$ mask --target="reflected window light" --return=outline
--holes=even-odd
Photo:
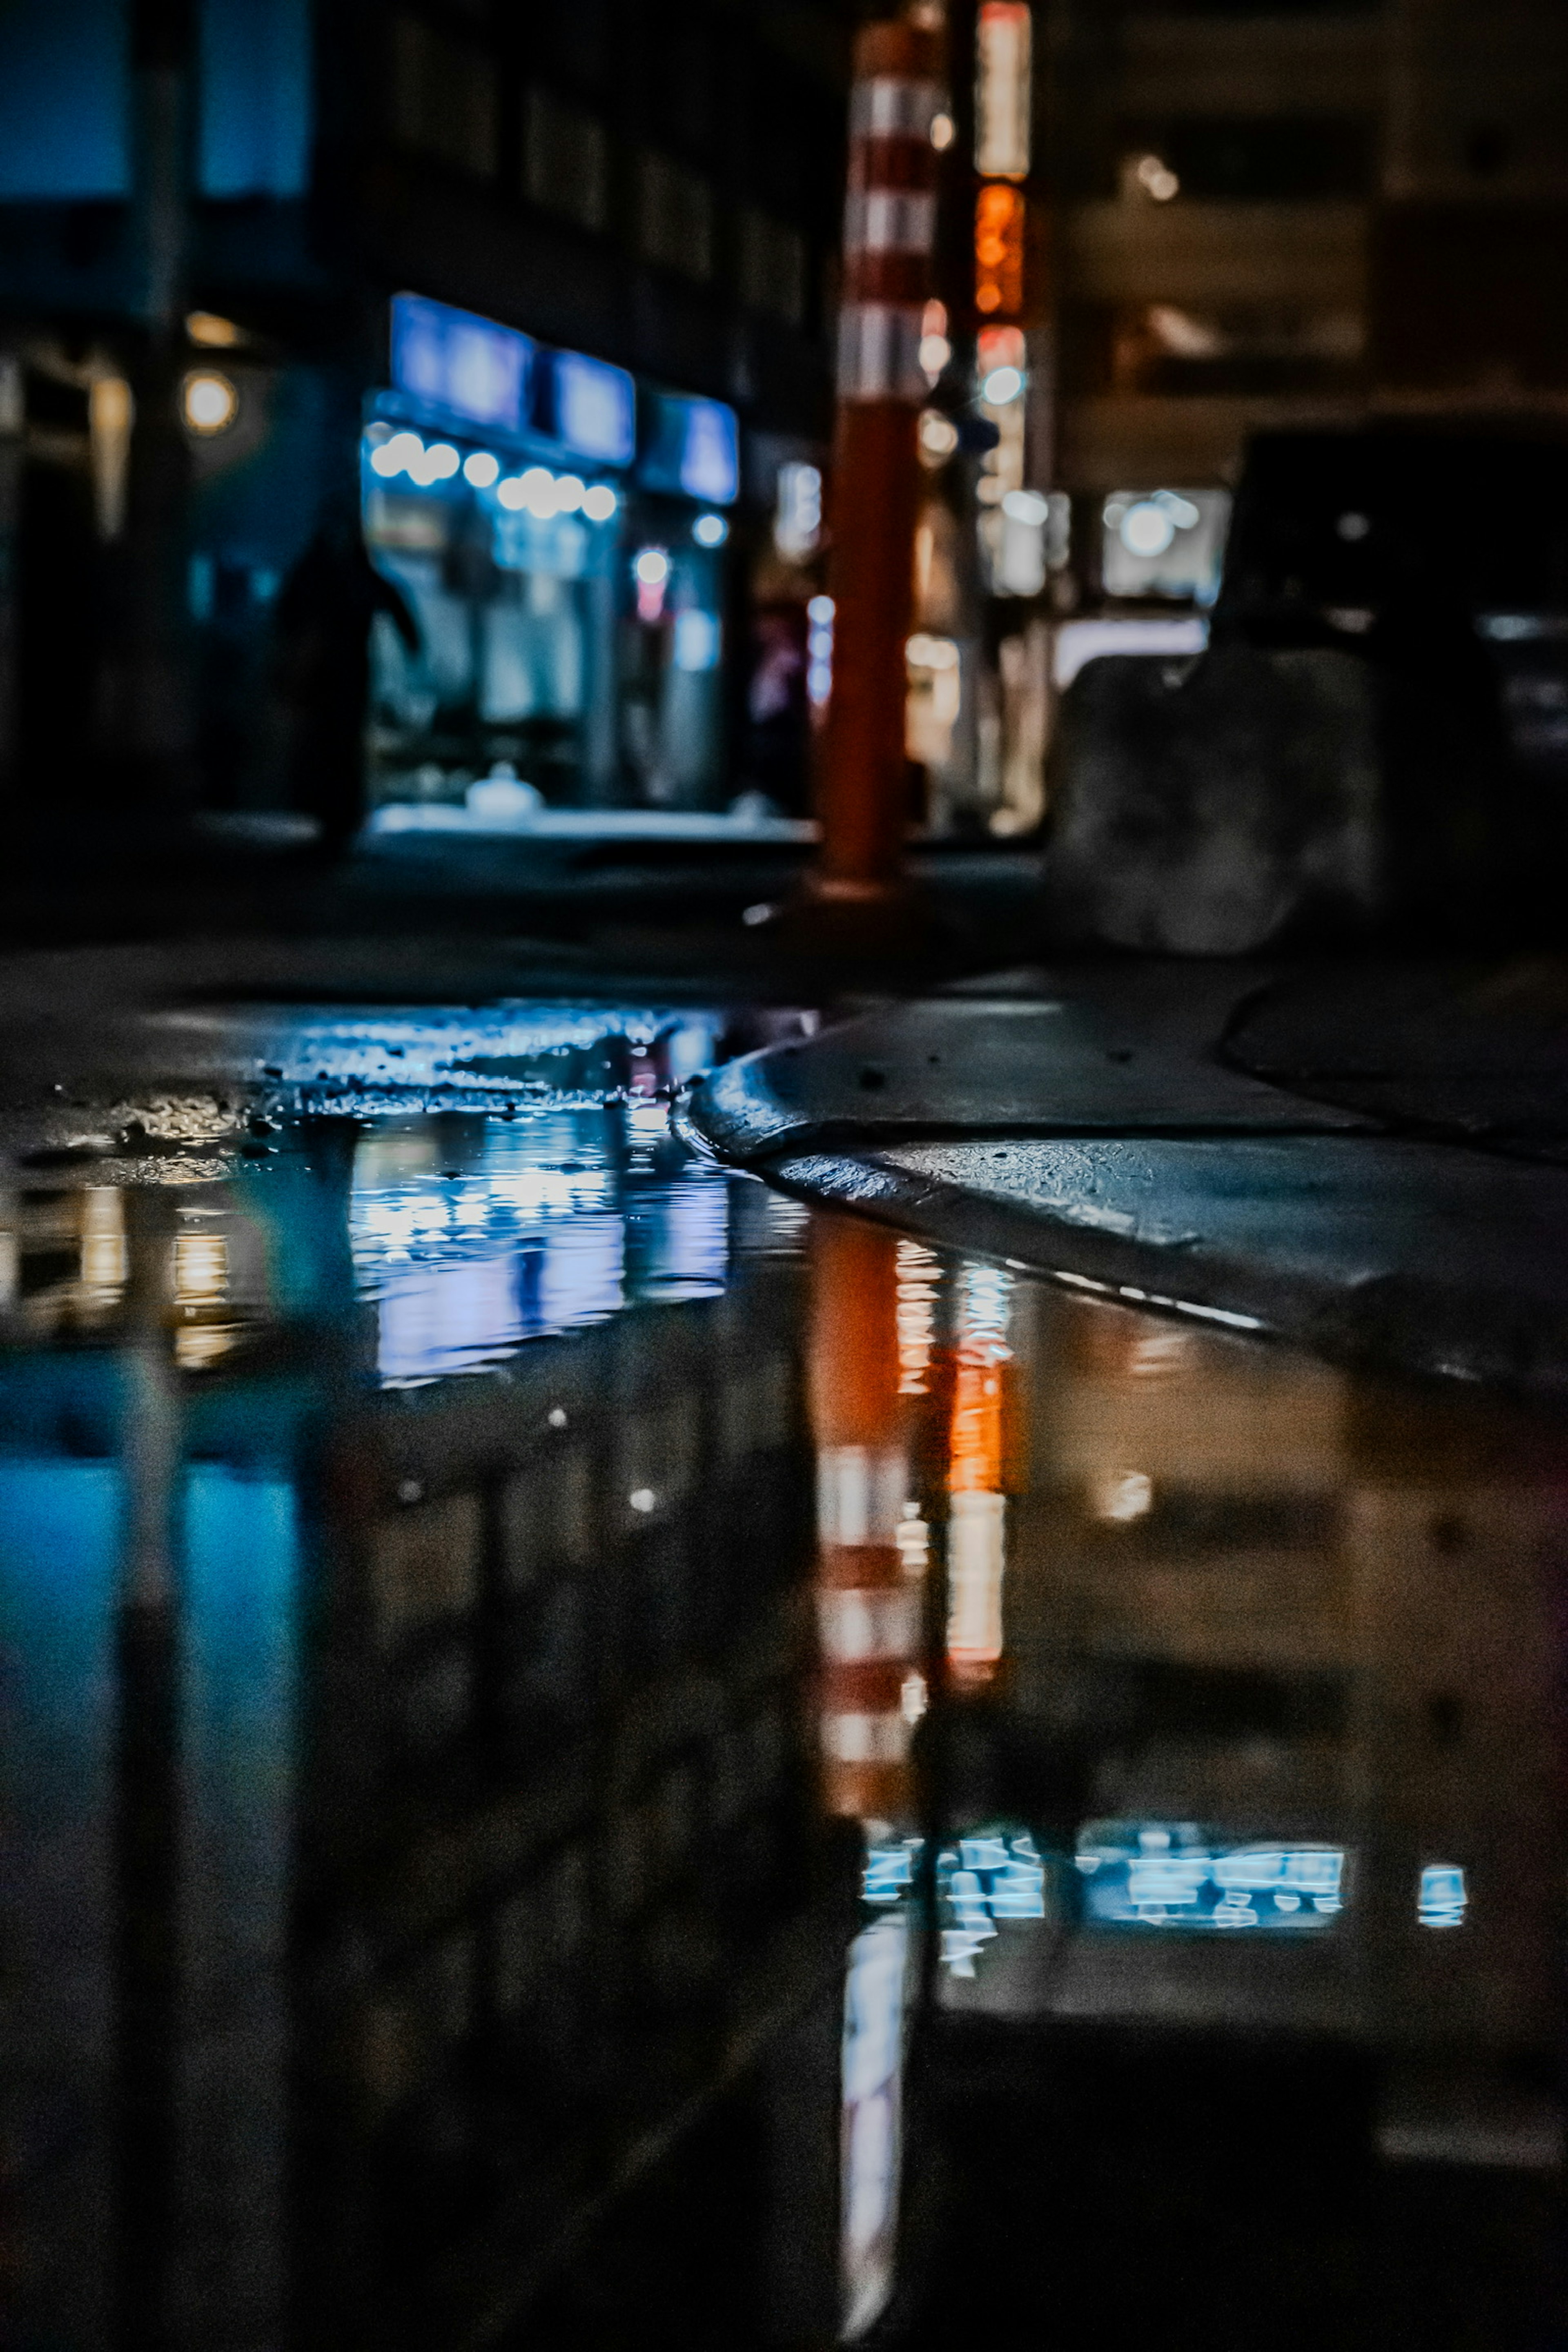
[[[843,2297],[841,2336],[848,2341],[864,2335],[883,2313],[892,2294],[895,2273],[902,2148],[901,2095],[910,1954],[909,1913],[901,1907],[865,1928],[851,1945],[846,1983],[841,2053],[842,2104],[840,2124],[842,2163],[840,2259]]]
[[[809,702],[819,711],[826,706],[831,697],[835,607],[833,600],[825,594],[813,597],[806,605],[808,621],[806,688]]]
[[[1148,1475],[1140,1471],[1116,1471],[1100,1480],[1094,1488],[1091,1507],[1095,1517],[1114,1524],[1127,1524],[1145,1515],[1152,1509],[1153,1496],[1152,1483]]]
[[[1255,1843],[1228,1847],[1193,1823],[1096,1822],[1079,1831],[1076,1863],[1083,1880],[1085,1915],[1096,1925],[1230,1933],[1248,1931],[1295,1933],[1324,1929],[1344,1908],[1346,1853],[1338,1847],[1310,1843]]]
[[[241,341],[240,331],[234,321],[217,315],[197,310],[186,315],[185,328],[188,338],[199,346],[210,348],[230,348]]]
[[[224,1234],[198,1229],[181,1232],[175,1238],[174,1252],[174,1284],[175,1298],[182,1304],[198,1305],[224,1298],[228,1286],[228,1247]]]
[[[928,1394],[928,1377],[934,1341],[936,1304],[941,1284],[941,1265],[934,1253],[919,1244],[900,1238],[897,1249],[895,1323],[898,1339],[900,1396]]]
[[[123,1287],[128,1273],[128,1248],[125,1228],[123,1192],[113,1187],[89,1187],[81,1196],[79,1279],[85,1289],[112,1293]]]
[[[675,616],[673,657],[676,668],[691,674],[710,671],[718,667],[721,647],[721,629],[717,615],[695,607],[679,610]]]
[[[238,394],[230,379],[217,373],[197,372],[185,377],[182,389],[182,409],[188,429],[202,436],[213,436],[228,429],[235,422],[238,409]]]
[[[1418,1919],[1421,1926],[1431,1928],[1457,1927],[1463,1925],[1468,1906],[1468,1889],[1464,1867],[1450,1863],[1424,1865],[1420,1874],[1418,1895]]]
[[[773,529],[775,547],[789,561],[800,561],[814,551],[820,540],[822,521],[822,478],[820,469],[813,464],[791,461],[779,466]]]
[[[477,451],[470,454],[465,461],[462,469],[465,479],[474,488],[483,489],[492,487],[500,476],[500,463],[493,454],[486,451]]]
[[[975,134],[975,169],[982,176],[1016,180],[1027,176],[1030,167],[1031,63],[1031,16],[1025,0],[983,0],[976,26]]]

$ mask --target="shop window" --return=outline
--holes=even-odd
[[[760,211],[747,207],[739,215],[738,277],[741,299],[747,306],[779,317],[794,327],[802,326],[805,318],[807,262],[805,241],[797,232]]]
[[[572,105],[546,89],[535,86],[528,91],[525,102],[523,163],[525,193],[532,203],[587,230],[602,231],[607,224],[609,209],[609,155],[605,127],[597,118]]]
[[[393,20],[391,51],[390,119],[394,135],[405,145],[457,169],[491,178],[497,168],[497,112],[494,68],[491,60],[476,47],[455,39],[414,16],[401,16]]]
[[[706,181],[661,152],[645,151],[639,167],[637,230],[637,251],[643,259],[704,282],[711,278],[713,266],[713,211],[711,188]]]

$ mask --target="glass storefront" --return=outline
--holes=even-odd
[[[578,354],[547,352],[516,332],[413,297],[393,304],[393,389],[373,396],[362,446],[363,527],[373,562],[403,599],[412,630],[383,613],[374,621],[370,721],[373,821],[382,828],[521,825],[552,809],[717,810],[724,794],[723,583],[728,508],[739,490],[735,418],[721,403],[639,392],[626,372]]]

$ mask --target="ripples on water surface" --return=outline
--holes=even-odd
[[[668,1131],[668,1092],[742,1032],[717,1015],[539,1013],[457,1045],[458,1015],[295,1036],[321,1111],[216,1137],[147,1106],[135,1153],[29,1174],[8,1207],[9,1343],[0,1366],[6,2024],[4,2261],[18,2347],[263,2348],[956,2341],[1544,2347],[1560,2335],[1562,1450],[1558,1434],[1468,1396],[1383,1391],[1258,1343],[1104,1305],[801,1205],[689,1158]]]

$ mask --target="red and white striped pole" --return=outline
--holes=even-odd
[[[937,157],[931,127],[943,106],[942,33],[898,19],[865,26],[856,37],[838,364],[829,583],[835,607],[833,678],[819,782],[820,852],[809,889],[816,899],[870,908],[900,897],[908,814],[905,748],[906,644],[911,622],[913,544],[920,493],[916,420],[930,389],[919,360],[923,312],[931,289],[936,217]]]

